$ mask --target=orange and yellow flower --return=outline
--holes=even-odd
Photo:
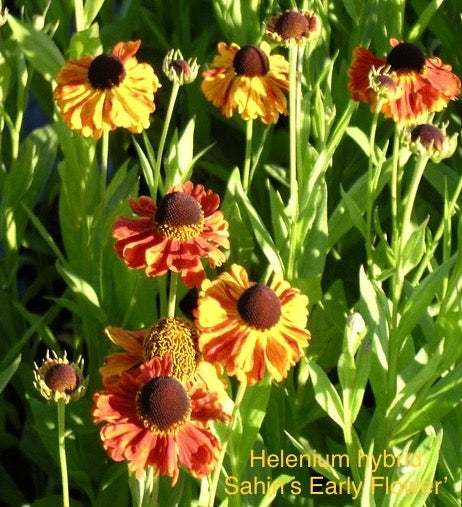
[[[311,334],[306,330],[308,298],[284,281],[280,274],[275,274],[269,286],[249,281],[248,275],[243,267],[236,265],[231,265],[229,272],[221,273],[215,281],[205,280],[202,284],[197,307],[195,311],[196,322],[200,331],[199,347],[205,359],[210,362],[223,364],[229,375],[234,375],[240,380],[253,384],[263,378],[266,370],[274,380],[279,381],[286,377],[288,371],[301,357],[303,348],[307,346]]]
[[[418,123],[423,121],[428,113],[444,110],[450,100],[456,99],[460,92],[460,80],[452,71],[452,66],[443,63],[438,57],[426,57],[416,45],[406,42],[401,42],[396,39],[390,39],[392,48],[386,57],[378,57],[365,48],[361,47],[356,48],[353,53],[353,59],[349,72],[349,86],[353,100],[369,103],[372,110],[376,108],[380,92],[378,88],[371,83],[371,76],[377,82],[377,75],[384,75],[382,80],[386,85],[387,94],[383,96],[381,111],[386,117],[392,118],[395,122],[406,124]],[[389,89],[393,87],[393,93],[388,94]]]
[[[95,57],[88,55],[76,60],[68,60],[57,75],[57,86],[54,91],[54,98],[67,125],[86,137],[100,138],[103,132],[113,130],[120,126],[137,134],[149,126],[149,115],[155,110],[154,93],[160,86],[158,79],[152,67],[146,63],[139,63],[134,56],[140,47],[141,41],[137,41],[121,42],[114,46],[111,53]]]
[[[250,45],[240,48],[236,43],[228,44],[221,42],[218,46],[218,54],[214,59],[209,70],[203,72],[202,90],[208,100],[221,109],[222,113],[229,119],[236,108],[244,120],[259,118],[266,124],[276,123],[280,114],[287,114],[287,100],[284,92],[288,90],[288,63],[282,55],[270,55],[270,46],[264,41],[259,46]]]
[[[184,383],[193,379],[197,382],[202,382],[208,390],[216,393],[219,401],[227,413],[232,411],[232,402],[226,391],[226,384],[221,377],[223,370],[220,364],[214,365],[202,359],[199,349],[199,331],[193,323],[185,319],[177,317],[169,317],[161,319],[149,328],[138,330],[126,330],[121,328],[109,326],[105,328],[105,333],[113,343],[125,351],[111,354],[105,358],[104,365],[99,369],[103,378],[114,379],[123,372],[128,371],[155,357],[163,357],[166,353],[170,354],[172,365],[171,375]]]
[[[219,210],[220,199],[218,195],[200,185],[188,182],[175,186],[163,197],[157,205],[149,197],[145,196],[130,200],[131,209],[140,217],[135,219],[122,217],[117,218],[112,227],[112,235],[116,239],[115,250],[129,268],[144,269],[147,276],[161,276],[170,271],[180,273],[183,283],[189,287],[198,286],[206,276],[200,258],[207,258],[211,267],[220,266],[226,258],[219,248],[229,248],[228,233],[228,224]]]
[[[216,463],[219,452],[219,441],[208,429],[208,420],[225,421],[229,419],[217,401],[217,394],[204,390],[203,386],[190,384],[185,388],[183,384],[171,375],[171,360],[168,353],[161,359],[156,357],[129,372],[122,373],[117,380],[105,379],[104,383],[105,391],[95,393],[92,413],[95,423],[105,423],[99,432],[103,445],[111,458],[116,461],[128,460],[129,469],[141,480],[147,467],[154,467],[154,473],[171,477],[173,485],[177,482],[180,464],[186,467],[194,477],[201,478],[208,475]]]

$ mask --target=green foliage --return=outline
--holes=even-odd
[[[103,387],[99,371],[108,353],[121,352],[104,334],[105,325],[144,330],[167,313],[170,277],[147,278],[143,269],[129,269],[113,250],[112,225],[117,216],[134,217],[127,198],[148,194],[156,201],[174,185],[190,179],[221,195],[220,209],[229,225],[231,247],[221,268],[206,268],[210,280],[234,262],[245,267],[251,280],[266,283],[275,270],[309,298],[310,343],[283,382],[277,384],[268,377],[247,389],[235,418],[224,461],[215,505],[243,506],[268,505],[458,506],[461,498],[462,450],[462,289],[461,148],[441,163],[427,162],[407,224],[402,222],[415,163],[400,134],[393,137],[393,121],[378,115],[376,125],[368,105],[351,101],[347,77],[353,49],[360,45],[383,57],[390,49],[390,37],[415,43],[427,56],[436,55],[462,75],[460,0],[321,1],[229,0],[168,2],[83,0],[83,31],[75,32],[75,2],[25,1],[9,15],[0,40],[0,391],[0,503],[7,505],[61,506],[55,405],[42,400],[32,385],[34,361],[40,364],[47,348],[72,359],[83,353],[90,381],[86,397],[66,407],[66,444],[72,505],[146,505],[148,481],[136,481],[125,465],[108,458],[91,415],[92,395]],[[253,124],[250,191],[245,193],[242,182],[246,126],[236,111],[230,120],[202,96],[200,71],[196,82],[180,87],[163,152],[159,147],[172,84],[161,74],[162,59],[170,48],[180,48],[186,58],[197,57],[202,72],[210,66],[218,41],[248,45],[265,39],[265,22],[273,14],[295,7],[315,10],[321,25],[319,38],[299,52],[299,86],[302,91],[296,127],[296,212],[288,205],[292,197],[289,120],[282,117],[276,125]],[[66,59],[107,53],[114,43],[140,38],[143,44],[136,58],[152,65],[163,87],[155,94],[155,110],[148,130],[136,135],[121,128],[110,133],[107,175],[102,164],[102,141],[80,136],[64,124],[52,98],[56,77]],[[206,505],[209,486],[182,470],[176,487],[164,476],[158,483],[159,505]],[[348,456],[349,465],[251,467],[250,452],[314,457]],[[358,499],[349,492],[319,496],[309,494],[307,483],[316,474],[338,485],[343,481],[363,481]],[[371,488],[377,476],[407,484],[440,481],[439,491],[390,494]],[[378,458],[384,453],[421,455],[421,466],[374,466],[357,462],[359,452]],[[233,475],[240,482],[257,480],[274,486],[255,494],[227,495],[225,479]],[[448,133],[461,131],[461,104],[453,102],[428,121],[449,121]],[[195,292],[179,286],[177,314],[191,316]],[[212,429],[223,443],[227,437],[227,424],[216,423]],[[287,493],[293,481],[301,481],[302,494]],[[272,52],[287,56],[287,50],[271,41]],[[230,393],[237,386],[228,378]],[[285,485],[284,495],[273,488]]]

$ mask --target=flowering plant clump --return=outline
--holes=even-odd
[[[76,0],[69,2],[0,2],[0,355],[0,505],[190,506],[261,505],[461,505],[462,345],[462,228],[462,151],[459,146],[462,66],[460,0],[433,2],[276,2],[213,0],[209,2],[127,2]]]

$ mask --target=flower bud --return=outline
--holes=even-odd
[[[195,59],[184,60],[181,51],[172,49],[167,54],[163,62],[163,71],[168,78],[173,82],[175,82],[181,85],[191,83],[196,79],[199,67]]]
[[[59,358],[53,351],[53,357],[50,358],[49,350],[40,367],[34,362],[34,386],[45,399],[56,401],[62,400],[66,403],[79,398],[84,395],[88,382],[88,378],[84,378],[82,371],[84,362],[81,355],[74,364],[68,361],[65,353],[63,358]]]

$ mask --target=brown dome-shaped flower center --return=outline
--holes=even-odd
[[[93,88],[100,89],[100,90],[109,89],[120,84],[125,77],[126,73],[122,61],[117,56],[110,54],[103,54],[96,57],[91,64],[88,71],[88,78]]]
[[[190,195],[183,192],[172,192],[164,196],[158,206],[155,215],[155,220],[157,224],[166,224],[174,226],[180,226],[196,224],[201,220],[201,209],[197,201]]]
[[[237,303],[237,308],[242,319],[252,326],[260,330],[269,329],[278,322],[281,315],[281,304],[280,300],[273,290],[265,285],[261,284],[255,284],[243,292]]]
[[[155,212],[154,221],[160,234],[165,238],[185,241],[191,238],[199,236],[202,231],[204,222],[204,214],[198,202],[190,195],[186,193],[176,191],[165,195],[159,203]]]
[[[308,19],[302,13],[295,11],[287,11],[278,18],[274,26],[275,31],[284,39],[296,38],[300,38],[309,34],[310,32],[310,25]]]
[[[182,384],[177,380],[171,377],[161,376],[150,380],[143,385],[138,392],[136,401],[137,405],[137,413],[144,426],[153,430],[166,431],[175,431],[186,419],[190,411],[190,400]]]
[[[183,382],[189,380],[195,372],[199,355],[198,345],[199,337],[199,333],[193,324],[183,319],[172,317],[160,319],[152,328],[144,340],[143,347],[145,361],[149,360],[154,357],[163,357],[168,351],[172,360],[172,370],[171,375]]]
[[[403,42],[394,47],[387,55],[387,63],[393,71],[413,71],[420,72],[423,70],[425,63],[425,56],[417,46],[411,43]]]
[[[44,380],[47,386],[54,392],[69,393],[75,390],[78,386],[79,382],[77,374],[73,366],[69,364],[55,364],[49,368],[44,377]]]
[[[429,149],[433,146],[435,149],[440,150],[442,149],[445,137],[443,133],[439,128],[434,126],[430,124],[422,124],[414,128],[411,133],[411,140],[415,142],[419,141],[421,145],[425,148]]]
[[[265,53],[259,48],[253,45],[243,46],[240,50],[238,50],[233,60],[233,66],[236,74],[248,76],[248,77],[261,76],[265,75],[269,69],[269,62]]]

